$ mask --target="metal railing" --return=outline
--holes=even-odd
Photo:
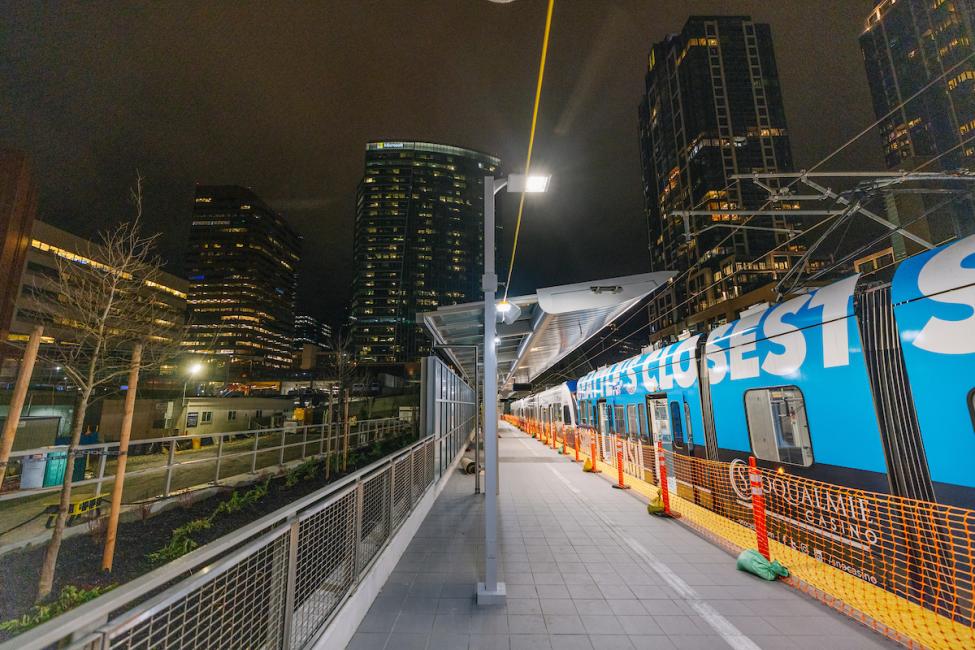
[[[473,415],[447,433],[427,437],[288,506],[40,626],[0,646],[0,650],[52,647],[91,650],[169,648],[303,648],[319,637],[428,489],[433,487],[469,441],[474,425]]]
[[[383,418],[350,424],[346,445],[344,423],[308,425],[216,433],[202,433],[137,440],[130,444],[130,457],[126,473],[127,488],[142,497],[168,496],[172,493],[192,486],[208,484],[218,485],[222,479],[241,474],[252,473],[289,462],[314,457],[324,457],[364,448],[374,443],[413,431],[415,423],[395,418]],[[74,489],[93,485],[92,494],[101,494],[104,486],[114,481],[113,463],[118,456],[119,442],[78,445],[76,453],[90,464],[97,458],[97,468],[92,471],[93,477],[71,482]],[[40,456],[65,458],[66,445],[12,452],[10,460],[15,475],[24,476],[20,466],[25,458]],[[59,491],[62,485],[28,489],[10,490],[0,494],[0,502]],[[160,474],[158,483],[133,485],[133,479],[153,474]]]

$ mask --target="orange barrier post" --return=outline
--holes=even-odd
[[[551,439],[550,437],[551,448],[556,451],[557,439],[557,427],[554,422],[551,425]]]
[[[594,431],[591,435],[590,439],[591,443],[590,457],[592,466],[591,473],[599,473],[600,471],[598,468],[597,445],[597,438],[598,434]]]
[[[561,455],[565,455],[566,453],[566,438],[565,429],[564,425],[561,426],[562,434],[562,444]]]
[[[664,510],[664,514],[669,516],[671,513],[670,508],[668,482],[666,464],[662,442],[658,441],[657,444],[658,471],[661,494]]]
[[[579,445],[579,432],[577,428],[573,430],[574,441],[574,445],[575,457],[572,462],[580,462],[579,453],[580,452]]]
[[[618,483],[611,486],[617,489],[630,489],[630,486],[626,485],[624,481],[623,449],[623,441],[621,437],[617,436],[616,439],[616,453],[618,476]]]
[[[769,544],[766,525],[765,502],[761,475],[758,471],[754,456],[749,456],[749,474],[751,493],[752,510],[757,542],[758,550],[766,559],[770,560]]]

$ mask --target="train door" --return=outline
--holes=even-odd
[[[597,405],[598,410],[597,415],[597,427],[600,434],[606,436],[609,432],[609,410],[605,400],[600,400]]]
[[[664,392],[657,394],[648,394],[646,398],[646,405],[648,417],[648,423],[654,444],[660,442],[666,452],[674,452],[673,437],[669,417],[667,396]],[[674,494],[677,488],[675,468],[672,456],[668,455],[666,466],[668,477],[668,489]],[[657,474],[659,475],[659,468]]]

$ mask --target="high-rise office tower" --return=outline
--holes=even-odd
[[[649,55],[645,89],[639,109],[640,143],[652,270],[677,271],[676,280],[657,293],[650,306],[652,341],[675,336],[685,329],[693,329],[734,318],[737,311],[770,295],[774,280],[784,274],[802,251],[795,243],[770,252],[788,238],[784,230],[794,225],[794,220],[779,216],[758,218],[750,225],[779,230],[733,229],[748,219],[735,211],[761,208],[768,194],[749,181],[733,181],[732,174],[792,170],[792,157],[769,25],[752,22],[747,16],[692,16],[680,31],[653,45]],[[690,216],[687,222],[672,212],[692,209],[720,211],[720,216]]]
[[[351,316],[353,341],[360,363],[395,363],[413,361],[429,350],[429,342],[416,323],[416,314],[440,306],[480,300],[483,268],[483,176],[496,174],[501,162],[497,157],[460,147],[425,142],[381,141],[366,144],[364,176],[358,188],[354,240],[354,278]]]
[[[226,378],[251,377],[264,370],[290,368],[293,357],[297,273],[300,251],[300,238],[282,218],[249,189],[236,186],[201,186],[196,187],[186,266],[189,283],[189,331],[184,346],[186,352],[204,357],[222,366]]]
[[[332,329],[329,325],[311,316],[304,314],[298,314],[295,319],[295,334],[294,338],[296,351],[300,352],[304,344],[310,344],[324,348],[331,346]]]
[[[867,18],[860,40],[876,115],[881,120],[880,131],[887,166],[891,169],[934,171],[949,171],[975,168],[975,60],[970,58],[975,50],[975,0],[884,0],[878,3]],[[971,216],[971,203],[935,211],[929,218],[920,216],[944,197],[887,194],[887,207],[890,218],[934,243],[975,232],[975,220]],[[897,258],[916,250],[896,234],[892,239]]]
[[[32,225],[36,211],[37,193],[31,178],[30,165],[25,155],[19,152],[0,149],[0,360],[4,359],[9,331],[20,289],[21,278],[30,241]]]
[[[77,322],[71,317],[56,318],[60,313],[61,294],[72,286],[72,274],[63,275],[62,270],[70,270],[72,263],[109,272],[110,257],[105,257],[101,240],[90,241],[34,218],[28,237],[29,246],[26,253],[15,311],[11,323],[9,339],[23,344],[35,324],[42,324],[44,328],[43,346],[50,340],[73,345],[86,338],[79,333]],[[156,336],[171,337],[173,331],[162,323],[173,323],[178,330],[184,323],[187,309],[186,280],[158,270],[139,290],[142,297],[153,302],[153,308],[142,315],[144,319],[141,329]],[[161,374],[168,374],[168,365],[160,368]]]

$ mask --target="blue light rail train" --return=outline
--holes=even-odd
[[[971,508],[975,505],[975,235],[901,261],[890,283],[868,283],[857,274],[777,304],[758,306],[743,313],[739,320],[588,373],[574,385],[566,384],[511,404],[516,415],[576,424],[657,440],[677,454],[727,461],[755,456],[761,466],[840,485]]]

